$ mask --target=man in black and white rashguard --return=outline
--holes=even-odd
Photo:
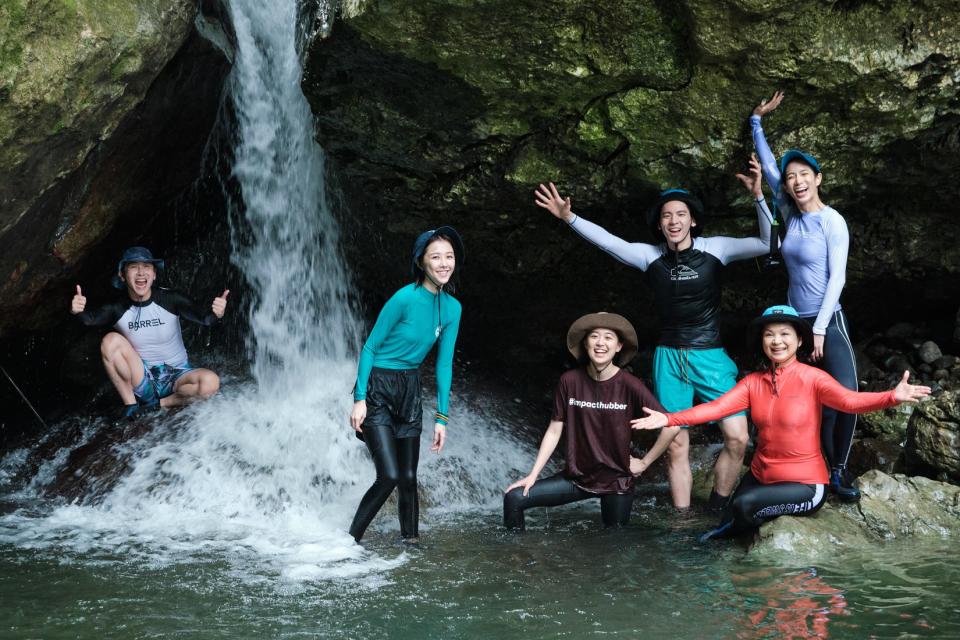
[[[126,289],[126,296],[96,309],[86,310],[86,298],[78,284],[71,305],[71,313],[87,326],[114,326],[101,342],[101,355],[106,372],[124,402],[123,417],[132,418],[142,409],[177,406],[214,395],[219,390],[219,376],[209,369],[191,367],[181,334],[180,318],[206,326],[212,325],[224,316],[229,290],[224,290],[207,309],[176,291],[153,287],[164,266],[163,260],[157,259],[145,247],[131,247],[125,251],[118,265],[114,286],[119,289]]]

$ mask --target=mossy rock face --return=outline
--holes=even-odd
[[[224,55],[200,37],[194,28],[198,4],[193,0],[8,0],[0,8],[0,336],[41,329],[62,320],[66,296],[80,280],[99,296],[102,288],[80,279],[86,272],[102,273],[122,246],[151,233],[153,223],[198,178],[200,157],[212,126],[227,65]],[[164,231],[151,239],[159,245]],[[106,248],[112,258],[96,254]]]
[[[111,133],[123,115],[142,98],[151,81],[182,44],[191,28],[197,4],[190,0],[74,0],[8,0],[0,10],[0,28],[4,45],[0,51],[0,203],[0,233],[12,226],[53,179],[77,168],[93,147]],[[61,238],[62,254],[66,260],[76,260],[80,248]]]
[[[800,146],[823,161],[825,200],[845,215],[853,237],[844,306],[855,327],[890,315],[890,299],[953,314],[960,291],[960,252],[949,234],[960,187],[954,178],[960,146],[960,102],[953,72],[960,57],[960,2],[819,2],[800,5],[775,0],[586,2],[369,0],[309,51],[304,88],[317,116],[317,137],[330,153],[352,214],[347,219],[348,253],[373,309],[398,282],[382,275],[395,272],[416,232],[443,223],[455,224],[474,248],[465,277],[465,344],[506,334],[521,308],[551,309],[522,331],[526,343],[549,354],[554,365],[564,357],[555,344],[570,320],[587,310],[606,309],[628,314],[646,341],[656,336],[656,311],[638,273],[605,257],[532,203],[536,184],[554,180],[579,214],[630,240],[649,241],[641,216],[658,190],[676,185],[694,189],[713,214],[707,233],[743,235],[755,229],[754,209],[733,174],[743,170],[752,147],[747,120],[753,107],[779,87],[787,92],[786,102],[763,123],[775,153]],[[759,278],[753,263],[729,266],[724,306],[735,315],[733,341],[738,348],[741,323],[765,305],[783,302],[785,283],[781,273]]]

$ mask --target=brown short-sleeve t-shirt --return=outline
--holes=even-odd
[[[598,494],[627,493],[633,491],[634,479],[629,469],[631,431],[629,420],[644,416],[643,406],[662,412],[662,406],[641,381],[625,370],[621,370],[608,380],[598,382],[590,377],[584,368],[577,368],[562,374],[556,390],[553,419],[564,422],[566,468],[565,475],[582,489]]]

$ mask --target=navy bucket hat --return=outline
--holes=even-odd
[[[680,201],[686,203],[690,209],[692,216],[698,225],[691,228],[690,235],[697,238],[702,232],[706,218],[702,202],[686,189],[672,188],[661,192],[656,200],[651,206],[647,213],[647,224],[656,239],[662,240],[663,236],[659,226],[660,213],[664,204],[673,201]]]
[[[813,349],[813,335],[812,328],[809,322],[799,316],[798,312],[793,307],[786,305],[776,305],[768,308],[758,317],[749,323],[747,333],[747,351],[757,353],[761,358],[765,357],[760,339],[765,326],[774,323],[788,323],[792,325],[801,339],[801,343],[797,349],[798,355],[805,357],[809,356]]]
[[[780,163],[780,168],[781,174],[785,173],[787,165],[791,162],[798,161],[805,163],[814,169],[815,173],[822,173],[820,166],[816,159],[811,155],[802,151],[794,149],[789,149],[782,157]]]
[[[440,226],[438,228],[426,231],[420,234],[415,241],[413,250],[411,268],[412,275],[416,280],[423,271],[419,262],[430,242],[437,236],[443,236],[449,239],[453,247],[456,261],[456,272],[462,268],[465,257],[465,252],[462,239],[458,232],[451,226]]]
[[[126,249],[123,254],[117,266],[117,274],[114,275],[112,281],[113,286],[118,289],[124,289],[126,285],[120,277],[127,263],[142,262],[153,264],[158,278],[164,268],[164,261],[161,259],[154,258],[151,251],[145,247],[135,246]]]

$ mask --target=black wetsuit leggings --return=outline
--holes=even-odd
[[[815,512],[823,505],[825,497],[825,485],[790,482],[763,484],[753,476],[752,472],[748,472],[742,479],[732,496],[722,519],[721,526],[729,525],[724,534],[733,535],[759,527],[762,523],[782,515],[809,515]]]
[[[376,470],[376,480],[361,500],[349,532],[358,541],[394,489],[398,489],[398,512],[402,538],[414,538],[418,536],[419,507],[417,489],[417,475],[420,441],[419,432],[415,437],[395,438],[393,428],[381,426],[364,426],[363,431],[364,440],[372,456]]]
[[[628,525],[634,494],[594,494],[580,488],[561,473],[537,482],[530,488],[527,496],[523,496],[523,488],[516,488],[504,495],[504,526],[510,529],[525,529],[524,510],[531,507],[546,506],[557,506],[583,500],[599,497],[601,502],[601,517],[605,527],[623,526]]]
[[[854,391],[858,391],[858,382],[855,357],[845,314],[841,311],[836,311],[832,315],[825,334],[823,359],[817,364],[845,387]],[[831,468],[847,465],[857,421],[857,415],[839,412],[834,409],[824,406],[822,410],[821,437],[821,446]],[[815,318],[810,318],[811,325]]]

